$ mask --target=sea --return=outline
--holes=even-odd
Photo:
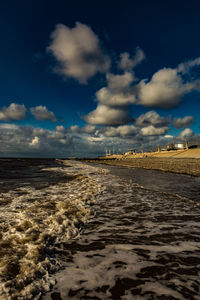
[[[191,176],[151,170],[90,164],[79,161],[55,159],[0,158],[0,300],[17,300],[32,299],[36,300],[97,299],[163,299],[200,299],[200,178]]]

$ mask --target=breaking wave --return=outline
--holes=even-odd
[[[96,195],[100,193],[102,189],[101,185],[94,176],[95,172],[101,172],[101,169],[96,169],[91,167],[87,167],[71,162],[67,165],[58,161],[54,166],[46,165],[43,161],[38,171],[38,166],[33,167],[29,160],[29,166],[25,160],[14,169],[7,167],[7,179],[1,177],[1,186],[7,186],[0,195],[0,287],[0,298],[5,300],[12,299],[39,299],[42,293],[49,291],[51,287],[55,284],[55,279],[50,275],[61,268],[61,264],[55,256],[56,248],[56,244],[78,236],[83,225],[91,215],[91,206],[95,200]],[[93,172],[93,178],[89,175]]]

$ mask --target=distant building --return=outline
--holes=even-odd
[[[125,153],[125,155],[129,155],[136,154],[136,149],[128,149],[128,152]]]
[[[184,144],[182,143],[172,143],[174,144],[167,145],[167,149],[168,151],[173,150],[184,150],[186,148]]]
[[[174,144],[174,146],[175,150],[180,150],[185,149],[185,145],[182,143],[178,143]]]

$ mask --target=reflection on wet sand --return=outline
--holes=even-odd
[[[200,283],[199,275],[200,267],[200,207],[199,202],[176,194],[144,188],[129,179],[116,176],[109,174],[101,177],[101,183],[105,188],[104,192],[98,196],[98,201],[94,204],[95,216],[87,223],[82,235],[77,239],[58,245],[62,251],[62,257],[65,268],[56,275],[57,284],[52,292],[46,295],[43,299],[155,299],[200,299],[200,293],[199,289]]]

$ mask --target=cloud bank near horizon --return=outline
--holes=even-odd
[[[156,127],[153,125],[149,125],[141,128],[134,125],[107,126],[101,127],[96,126],[90,127],[87,125],[82,128],[75,126],[67,128],[61,125],[57,126],[52,130],[37,127],[4,123],[0,123],[0,137],[1,141],[0,146],[0,156],[4,157],[7,156],[15,157],[19,156],[30,157],[73,157],[75,156],[80,157],[89,156],[104,155],[106,150],[110,149],[116,153],[123,153],[128,151],[126,150],[133,147],[135,148],[146,151],[151,148],[155,148],[159,145],[165,145],[173,141],[184,142],[189,139],[192,140],[200,140],[200,135],[195,135],[193,131],[189,128],[186,128],[179,132],[179,136],[175,137],[168,134],[168,127]]]

